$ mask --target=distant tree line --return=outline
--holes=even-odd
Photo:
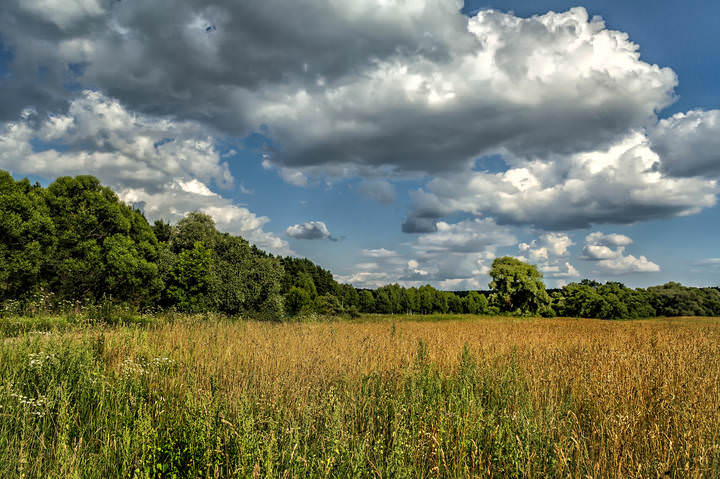
[[[406,288],[394,283],[371,291],[336,282],[330,272],[306,259],[274,256],[258,249],[241,237],[219,232],[210,216],[194,211],[173,225],[161,220],[150,225],[141,212],[121,202],[115,193],[92,176],[60,177],[46,188],[25,180],[15,181],[9,173],[0,170],[0,304],[31,302],[39,294],[55,305],[71,302],[118,302],[140,308],[172,308],[185,312],[212,312],[278,319],[283,317],[316,314],[330,315],[368,313],[401,314],[465,313],[620,318],[687,315],[720,316],[720,292],[715,288],[693,288],[674,283],[636,290],[615,282],[601,283],[585,280],[548,292],[536,267],[510,257],[497,258],[492,265],[490,291],[446,292],[428,285]]]

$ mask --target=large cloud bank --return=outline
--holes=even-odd
[[[227,228],[279,253],[290,251],[285,240],[262,230],[267,221],[216,192],[235,181],[217,148],[218,138],[241,138],[257,131],[268,139],[262,166],[275,170],[289,183],[308,186],[310,177],[361,177],[357,192],[387,205],[396,201],[394,179],[422,178],[425,184],[414,193],[403,231],[419,234],[413,247],[418,257],[403,262],[401,277],[440,277],[462,283],[469,275],[443,275],[457,256],[481,255],[468,261],[477,272],[489,251],[508,242],[507,225],[530,226],[541,232],[564,231],[601,224],[623,224],[694,213],[715,204],[720,161],[720,112],[698,109],[659,120],[657,115],[673,101],[678,78],[670,68],[648,64],[627,34],[613,30],[581,7],[525,18],[490,9],[463,16],[460,0],[308,0],[304,1],[78,0],[74,2],[7,0],[0,16],[0,39],[10,54],[9,74],[0,78],[4,95],[0,113],[0,166],[22,174],[54,175],[87,172],[96,174],[157,216],[179,215],[189,208],[203,207]],[[552,246],[548,235],[520,253],[542,255],[558,277],[576,276],[576,270]],[[653,271],[653,263],[629,258],[616,246],[617,257],[596,260],[607,271]],[[478,159],[499,154],[505,167],[489,172]],[[469,219],[451,224],[447,218],[456,213]],[[496,236],[496,246],[489,247],[484,235]]]

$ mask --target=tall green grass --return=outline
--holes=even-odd
[[[478,370],[476,360],[466,348],[459,358],[455,372],[442,374],[429,360],[421,342],[413,365],[391,373],[369,375],[356,382],[333,382],[316,391],[301,409],[279,397],[266,397],[248,381],[240,400],[227,401],[217,380],[183,374],[192,382],[180,384],[172,380],[176,371],[193,365],[179,365],[171,358],[140,355],[124,360],[118,373],[107,371],[102,334],[95,339],[80,341],[26,337],[0,350],[0,415],[0,477],[163,477],[296,476],[350,477],[379,475],[385,477],[463,476],[471,472],[507,476],[559,473],[564,469],[554,449],[553,429],[573,427],[568,411],[538,411],[531,404],[524,379],[513,366],[512,359],[496,369]]]
[[[220,349],[202,345],[191,355],[167,339],[193,333],[191,327],[166,331],[160,338],[153,329],[141,326],[92,327],[48,334],[23,334],[5,339],[0,347],[0,478],[29,477],[413,477],[579,477],[605,475],[612,471],[607,464],[598,465],[604,454],[624,457],[598,428],[606,403],[561,380],[538,393],[538,379],[529,375],[526,356],[516,348],[507,348],[491,356],[479,357],[468,343],[457,350],[451,362],[435,362],[430,345],[418,338],[409,360],[355,376],[327,374],[324,364],[309,365],[308,388],[281,379],[272,384],[259,370],[240,365],[243,375],[212,366]],[[720,475],[718,433],[712,434],[704,439],[708,454],[700,462],[669,471],[673,477]],[[617,474],[653,478],[666,467],[652,450],[630,450],[631,468],[617,462]],[[222,343],[223,334],[238,334],[243,330],[221,322],[204,328],[207,335],[192,336],[198,340]],[[269,337],[286,327],[297,327],[298,341],[308,340],[305,326],[263,326]],[[410,334],[402,325],[393,327],[385,341],[394,342]],[[329,338],[342,338],[343,331],[330,324],[325,331]],[[644,415],[672,408],[673,404],[649,406]],[[682,441],[683,430],[667,431],[668,440]],[[638,433],[646,433],[654,418],[647,415],[648,425],[636,424]],[[283,375],[283,365],[269,369]],[[227,341],[243,342],[242,336]],[[658,392],[658,401],[667,399]]]

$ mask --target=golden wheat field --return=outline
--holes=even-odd
[[[78,476],[197,477],[720,477],[720,320],[696,318],[664,319],[620,322],[580,319],[469,318],[441,321],[416,321],[406,318],[381,317],[370,320],[287,324],[188,318],[142,327],[93,327],[41,334],[27,333],[5,340],[0,351],[4,421],[0,428],[0,473],[5,477]],[[35,403],[20,405],[17,395]]]

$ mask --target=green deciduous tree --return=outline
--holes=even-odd
[[[542,280],[542,275],[535,266],[521,261],[515,258],[506,256],[494,260],[490,271],[491,281],[490,288],[494,290],[492,298],[494,304],[502,311],[523,314],[549,314],[550,310],[549,306],[550,300]]]
[[[172,230],[170,241],[171,246],[174,252],[179,253],[180,251],[192,249],[197,242],[201,242],[209,249],[214,249],[218,234],[214,221],[209,215],[196,211],[188,213],[183,219],[182,218]]]
[[[113,297],[120,298],[138,304],[149,305],[156,303],[163,285],[158,273],[158,267],[156,263],[147,260],[145,256],[138,251],[138,245],[129,237],[120,233],[104,239],[103,246],[106,267],[105,272],[105,293]]]
[[[317,290],[312,277],[310,274],[304,271],[300,271],[295,278],[294,286],[305,290],[308,294],[310,298],[314,300],[318,295]]]
[[[312,308],[313,302],[306,290],[295,286],[293,286],[287,294],[285,301],[285,308],[287,313],[292,316],[295,316],[307,311]]]
[[[16,299],[30,295],[46,283],[41,276],[45,264],[55,253],[57,239],[55,227],[46,204],[45,190],[38,185],[32,186],[27,179],[16,183],[8,173],[0,170],[0,300],[12,298]]]
[[[563,316],[609,319],[628,319],[654,316],[656,312],[651,303],[651,295],[646,290],[629,288],[618,282],[609,282],[602,284],[595,281],[584,280],[579,283],[572,283],[563,287],[554,297],[554,306],[557,313]]]
[[[201,242],[196,242],[192,249],[183,250],[178,255],[173,268],[170,281],[167,287],[167,293],[169,297],[179,310],[187,312],[198,312],[214,310],[210,295],[209,295],[215,279],[214,274],[213,253]]]
[[[372,313],[376,312],[375,307],[375,300],[374,296],[372,292],[368,290],[362,290],[359,294],[359,303],[360,311],[367,313]]]
[[[326,315],[336,315],[342,313],[343,309],[340,303],[337,298],[333,295],[329,294],[325,294],[317,297],[315,301],[315,309],[318,313]]]
[[[110,294],[119,300],[147,304],[154,302],[162,285],[159,280],[157,268],[152,265],[157,259],[157,240],[150,226],[141,213],[122,203],[113,191],[101,185],[97,179],[91,176],[79,176],[74,178],[61,177],[48,186],[46,196],[49,214],[53,222],[57,240],[56,252],[47,260],[43,269],[46,282],[51,290],[65,298],[98,300]]]
[[[463,299],[463,312],[470,314],[486,314],[488,311],[488,301],[486,297],[476,291],[470,291],[467,296]]]

